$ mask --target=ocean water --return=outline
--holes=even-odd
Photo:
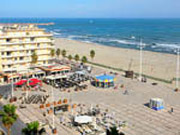
[[[140,49],[139,48],[140,39],[142,39],[144,50],[159,52],[168,53],[176,53],[177,48],[180,47],[180,19],[61,19],[53,18],[55,19],[43,18],[0,18],[0,23],[41,23],[52,22],[56,25],[42,26],[39,27],[45,28],[48,31],[53,33],[55,37],[67,38],[68,39],[77,40],[85,42],[94,43],[110,46],[116,47],[136,49]]]

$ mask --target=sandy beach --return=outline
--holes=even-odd
[[[67,55],[71,54],[72,55],[78,54],[81,56],[86,55],[91,62],[91,57],[90,59],[89,55],[90,50],[95,50],[96,54],[96,55],[93,61],[94,62],[114,67],[119,68],[126,70],[128,70],[130,63],[132,63],[131,70],[134,70],[135,72],[139,72],[139,51],[131,49],[127,49],[121,48],[111,47],[100,45],[93,43],[87,43],[73,40],[63,39],[59,38],[55,40],[55,44],[56,48],[65,49],[67,50]],[[176,76],[176,56],[171,54],[160,53],[145,51],[143,53],[143,74],[149,75],[152,76],[163,79],[170,80]]]

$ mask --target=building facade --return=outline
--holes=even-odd
[[[32,54],[36,53],[37,57],[37,62],[33,64],[37,66],[42,66],[47,65],[51,63],[52,58],[50,54],[51,50],[55,48],[54,45],[54,41],[53,36],[52,34],[47,32],[43,29],[39,28],[34,24],[13,24],[11,25],[4,25],[0,26],[0,72],[2,76],[2,74],[17,73],[21,70],[24,70],[29,67],[32,66]]]

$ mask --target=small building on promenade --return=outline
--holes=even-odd
[[[114,76],[103,74],[105,75],[100,75],[95,77],[93,82],[91,83],[96,87],[107,88],[115,86],[114,85],[115,77]]]

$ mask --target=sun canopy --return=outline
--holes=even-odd
[[[25,79],[23,79],[15,83],[15,85],[22,85],[26,83],[28,81]]]
[[[59,75],[57,76],[47,76],[46,79],[53,80],[65,78],[67,78],[67,75]]]
[[[113,82],[114,80],[114,76],[106,75],[102,75],[94,77],[96,78],[96,81],[103,82]]]
[[[92,117],[88,116],[76,116],[74,121],[80,124],[85,124],[93,122],[92,121]]]
[[[32,86],[39,84],[41,85],[42,81],[36,78],[33,78],[29,79],[29,85]],[[27,84],[27,80],[25,79],[23,79],[15,83],[15,85],[20,86],[25,84],[26,82]]]
[[[31,86],[33,86],[39,84],[41,85],[42,81],[36,78],[31,78],[29,84]]]

